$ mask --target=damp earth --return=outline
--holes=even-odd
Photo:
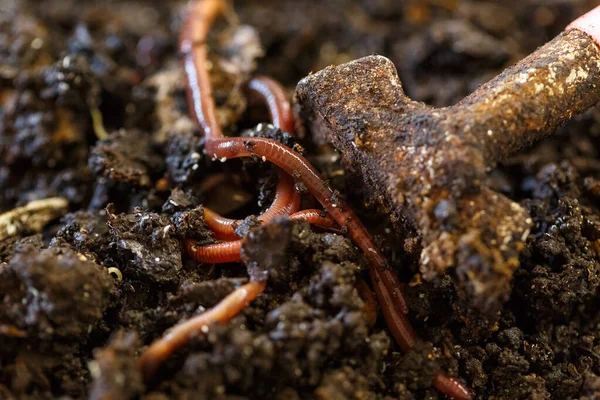
[[[372,203],[368,187],[342,166],[338,153],[307,134],[291,138],[268,125],[266,110],[246,98],[239,86],[253,74],[266,74],[284,83],[291,97],[299,80],[320,69],[371,54],[383,54],[394,62],[408,96],[438,107],[451,105],[561,32],[568,23],[595,5],[591,0],[565,0],[561,2],[434,0],[233,1],[233,11],[217,24],[209,40],[212,79],[219,120],[226,134],[271,137],[301,149],[335,189],[346,197],[373,234],[405,286],[410,320],[424,342],[404,355],[386,330],[384,319],[366,311],[368,301],[358,289],[368,280],[366,259],[343,232],[324,232],[305,223],[277,219],[263,227],[251,216],[238,228],[246,235],[243,251],[249,262],[243,264],[201,265],[184,254],[183,237],[207,244],[216,241],[203,222],[205,207],[237,219],[260,214],[273,200],[276,171],[259,160],[215,162],[204,154],[201,133],[187,114],[184,78],[176,45],[186,11],[185,1],[144,1],[0,0],[0,212],[38,213],[44,224],[43,230],[27,223],[3,228],[0,243],[0,399],[407,399],[442,399],[430,382],[440,368],[460,378],[482,399],[598,399],[600,391],[600,110],[597,106],[558,129],[555,134],[504,160],[490,172],[486,186],[518,203],[533,220],[508,297],[493,315],[481,313],[462,297],[449,274],[427,281],[418,273],[422,247],[417,230]],[[226,325],[214,327],[168,359],[152,382],[145,383],[136,365],[141,350],[175,324],[211,307],[252,276],[269,274],[266,292]],[[317,202],[304,195],[303,206],[315,207]],[[21,208],[41,200],[51,201],[26,210]]]

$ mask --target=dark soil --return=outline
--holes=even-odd
[[[426,283],[417,275],[420,247],[418,235],[364,205],[362,185],[345,175],[337,156],[330,148],[317,146],[307,137],[297,139],[311,160],[352,203],[378,239],[406,286],[411,321],[426,343],[402,355],[380,319],[373,327],[355,285],[361,278],[368,281],[363,256],[345,236],[317,231],[305,224],[279,220],[258,229],[252,217],[243,224],[245,264],[200,265],[185,254],[180,240],[186,236],[207,244],[214,240],[203,224],[203,205],[236,218],[259,213],[272,199],[276,174],[268,165],[255,161],[214,163],[203,154],[201,135],[187,115],[184,81],[175,45],[187,2],[177,1],[0,0],[0,213],[32,201],[57,196],[68,199],[70,213],[33,235],[19,235],[0,241],[0,399],[321,399],[434,399],[443,397],[429,385],[439,367],[463,379],[481,399],[599,399],[600,389],[600,108],[592,109],[534,147],[506,161],[490,174],[489,187],[522,204],[535,222],[513,282],[511,297],[495,318],[484,317],[461,299],[448,275]],[[235,33],[221,20],[210,39],[212,64],[223,66],[212,71],[221,122],[226,132],[289,139],[265,124],[265,110],[246,100],[238,85],[253,73],[266,73],[283,82],[292,93],[297,81],[312,71],[377,52],[393,59],[409,96],[436,106],[450,105],[560,32],[569,21],[596,5],[594,0],[507,0],[499,1],[419,0],[237,1],[235,5],[238,20],[256,30],[265,54],[254,63],[256,35],[246,32],[243,46],[233,46]],[[171,326],[210,307],[250,277],[269,277],[267,291],[226,326],[219,326],[170,357],[151,384],[144,384],[135,366],[139,352]],[[305,206],[317,206],[310,196],[304,196]]]

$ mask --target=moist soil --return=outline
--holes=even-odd
[[[237,1],[224,20],[216,24],[209,39],[212,78],[221,124],[227,134],[273,137],[301,149],[337,190],[351,200],[404,282],[412,324],[425,342],[403,355],[361,294],[368,279],[363,254],[341,233],[328,233],[282,219],[261,228],[251,216],[237,230],[245,236],[243,251],[248,264],[202,265],[183,252],[182,238],[192,238],[204,245],[215,241],[203,222],[203,206],[236,218],[259,214],[273,199],[277,173],[261,160],[214,162],[204,155],[201,134],[188,115],[177,40],[185,14],[185,2],[148,1],[0,0],[0,212],[8,212],[33,200],[57,197],[68,199],[69,212],[37,232],[20,231],[0,242],[0,399],[442,399],[429,382],[440,367],[460,378],[482,399],[600,399],[600,108],[596,107],[560,128],[555,135],[504,161],[490,173],[488,186],[523,205],[535,221],[512,284],[511,297],[496,315],[483,315],[468,306],[448,275],[427,283],[418,275],[419,235],[364,204],[368,196],[356,179],[345,173],[333,149],[313,144],[310,136],[290,138],[270,126],[264,109],[241,90],[244,80],[260,72],[280,80],[292,93],[299,79],[326,66],[377,53],[393,59],[408,96],[438,107],[452,104],[559,33],[572,20],[595,5],[592,0],[511,0],[495,1],[423,0]],[[135,365],[141,351],[173,325],[216,304],[250,277],[268,277],[267,291],[228,324],[215,327],[169,358],[152,381],[145,384]],[[307,194],[302,206],[319,206]]]

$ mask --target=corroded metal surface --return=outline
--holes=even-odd
[[[484,186],[485,175],[496,162],[554,131],[561,123],[595,104],[600,97],[600,50],[587,35],[577,30],[571,30],[562,34],[452,107],[436,109],[410,99],[405,95],[392,62],[382,56],[370,56],[335,67],[329,67],[302,80],[297,87],[296,98],[304,126],[317,140],[331,142],[340,151],[347,166],[362,176],[373,199],[401,213],[419,229],[424,247],[421,258],[421,271],[428,280],[454,266],[459,286],[475,307],[490,312],[496,310],[507,297],[513,272],[519,265],[518,257],[530,230],[531,220],[520,205]]]

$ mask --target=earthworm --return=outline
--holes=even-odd
[[[339,226],[333,218],[327,214],[323,215],[325,213],[321,210],[315,209],[308,209],[300,211],[291,214],[288,218],[292,220],[302,220],[308,222],[309,224],[317,226],[324,229],[338,231],[340,230]]]
[[[187,26],[183,34],[180,48],[185,57],[185,70],[188,80],[188,98],[192,103],[190,109],[198,122],[205,129],[205,149],[209,156],[224,161],[231,158],[247,157],[255,155],[264,161],[269,161],[302,182],[308,190],[323,206],[331,216],[342,228],[346,228],[350,236],[366,255],[371,263],[370,272],[378,299],[386,314],[395,318],[385,318],[388,323],[393,322],[397,328],[395,338],[405,350],[409,349],[418,338],[405,316],[407,307],[393,274],[389,270],[384,256],[374,243],[368,231],[352,210],[321,178],[318,172],[306,159],[286,146],[274,140],[266,138],[224,138],[216,120],[216,116],[209,76],[205,68],[206,60],[206,36],[212,22],[219,10],[211,4],[213,0],[202,0],[195,3],[195,11],[190,15]],[[205,1],[209,2],[205,13],[201,10]],[[196,19],[196,13],[206,18]],[[402,346],[410,343],[410,347]]]
[[[205,136],[205,150],[211,157],[224,161],[231,158],[247,157],[255,155],[264,161],[269,161],[303,183],[341,228],[346,228],[350,236],[367,256],[371,263],[370,272],[378,300],[382,307],[385,318],[394,336],[404,351],[410,350],[418,338],[406,318],[406,306],[393,274],[388,272],[387,262],[381,252],[374,243],[366,228],[350,208],[322,179],[314,167],[303,157],[284,145],[272,139],[260,138],[224,138],[217,122],[209,75],[205,67],[207,59],[206,37],[213,21],[221,10],[221,3],[217,0],[201,0],[196,2],[181,35],[180,49],[184,56],[185,71],[188,79],[188,96],[190,111],[199,125],[203,128]],[[152,344],[139,361],[146,378],[152,375],[160,363],[177,348],[189,342],[189,335],[199,329],[207,328],[207,320],[212,315],[210,311],[181,325],[166,337]],[[458,399],[470,399],[470,393],[457,381],[439,374],[440,378],[434,380],[439,390],[449,396],[463,396]],[[235,292],[228,296],[223,302],[229,299],[237,303],[228,308],[238,312],[250,301],[264,290],[264,282],[250,282],[262,286],[253,297],[244,295],[243,299],[235,299]],[[186,241],[187,248],[193,247],[193,242]],[[393,301],[402,299],[400,307]],[[236,242],[229,242],[231,246],[237,246]],[[223,322],[225,319],[213,319]],[[449,386],[448,382],[457,384]],[[209,317],[202,318],[207,313]]]
[[[250,80],[247,84],[248,89],[259,96],[262,101],[268,108],[272,124],[286,133],[293,134],[294,130],[294,117],[285,90],[281,84],[273,79],[265,76],[259,76]],[[271,207],[257,218],[263,222],[267,222],[278,216],[289,215],[297,210],[301,198],[295,189],[294,181],[286,174],[279,173],[279,179],[276,189],[275,199]],[[240,238],[235,234],[235,228],[243,221],[226,218],[205,207],[204,219],[207,225],[213,232],[217,240],[236,240]],[[216,122],[216,118],[202,114],[199,118],[196,113],[197,108],[190,106],[190,110],[198,123],[202,126],[205,132],[216,132],[215,136],[221,137],[222,133]],[[214,5],[206,12],[194,11],[203,15],[219,11]],[[188,100],[196,98],[197,93],[192,90],[188,90]],[[189,38],[182,38],[182,52],[184,45],[183,40],[188,40],[184,43],[196,43]],[[201,99],[199,100],[207,106],[212,107]],[[208,32],[202,29],[203,35]],[[200,55],[205,58],[205,52]],[[188,61],[186,58],[186,72]],[[211,15],[210,20],[215,18]],[[215,126],[211,125],[215,121]],[[205,93],[201,90],[200,94]]]
[[[187,95],[190,114],[204,131],[204,137],[208,140],[223,137],[222,131],[217,120],[214,101],[212,99],[212,90],[209,73],[206,67],[208,62],[206,38],[213,22],[223,9],[224,5],[222,0],[200,0],[194,2],[180,36],[180,51],[184,58],[184,68],[188,80]],[[196,68],[198,64],[202,68]]]
[[[242,239],[200,246],[197,242],[190,239],[183,239],[187,253],[196,261],[209,264],[214,264],[236,262],[241,262],[241,257],[240,253],[242,245]],[[311,224],[326,229],[333,228],[338,225],[330,218],[321,216],[321,211],[314,209],[305,210],[289,215],[288,218],[292,220],[304,220]]]
[[[380,280],[373,283],[386,285],[398,302],[393,306],[400,308],[403,313],[407,313],[407,306],[392,272],[388,267],[385,258],[373,241],[366,228],[353,211],[322,179],[314,167],[303,157],[286,146],[274,140],[266,138],[250,138],[234,137],[208,140],[205,145],[208,153],[219,159],[226,159],[244,157],[255,155],[274,164],[303,183],[308,190],[323,206],[340,227],[347,229],[349,235],[371,262],[371,268],[376,268],[380,270]]]
[[[433,379],[432,384],[435,387],[441,392],[445,394],[452,399],[459,400],[472,400],[472,395],[469,389],[467,388],[460,382],[455,378],[447,376],[447,375],[441,372],[437,372]]]
[[[297,211],[300,205],[301,200],[300,195],[296,190],[293,178],[279,169],[278,174],[278,181],[275,192],[275,197],[270,207],[262,214],[258,218],[261,222],[265,223],[270,221],[277,216],[287,216]],[[237,240],[239,238],[235,232],[236,227],[244,221],[226,218],[207,208],[204,208],[204,220],[206,224],[213,232],[216,239],[223,240]]]
[[[386,285],[378,285],[374,283],[381,280],[380,271],[376,268],[372,268],[369,272],[381,307],[384,318],[392,335],[403,351],[407,352],[420,340],[412,327],[408,321],[405,314],[401,312],[394,306],[394,297]],[[456,379],[448,376],[443,371],[438,371],[435,375],[432,381],[432,385],[451,399],[462,400],[471,400],[472,396],[471,392],[466,386]]]
[[[363,279],[358,278],[354,286],[355,286],[359,296],[362,300],[364,304],[363,308],[363,312],[366,317],[368,326],[373,327],[376,323],[378,312],[377,306],[377,302],[370,287],[368,285]]]
[[[204,67],[207,63],[207,47],[206,40],[211,24],[223,9],[223,2],[219,0],[199,0],[194,3],[180,37],[180,50],[184,58],[184,68],[189,82],[187,94],[190,113],[203,130],[206,140],[223,137],[222,131],[217,121],[214,101],[212,99],[212,90],[208,70]],[[288,133],[293,133],[294,127],[293,114],[284,89],[279,83],[272,79],[264,76],[252,78],[247,85],[250,91],[259,95],[268,107],[273,125]],[[196,68],[199,64],[203,68]]]
[[[384,279],[379,268],[369,268],[369,274],[379,303],[385,320],[389,330],[403,352],[409,351],[419,339],[416,333],[410,324],[404,312],[398,310],[394,303],[394,297],[387,285],[378,283]]]
[[[247,84],[248,89],[261,97],[263,102],[267,105],[272,123],[276,127],[280,128],[284,132],[292,134],[294,130],[294,121],[292,109],[288,100],[286,92],[280,83],[270,77],[264,76],[259,76],[250,80]]]
[[[240,253],[242,245],[242,241],[241,239],[206,245],[199,245],[196,241],[185,238],[184,242],[186,250],[190,257],[199,262],[209,264],[214,264],[236,262],[240,262]]]
[[[153,376],[160,364],[176,350],[188,344],[195,335],[208,333],[211,325],[218,323],[224,324],[237,314],[264,291],[266,285],[266,281],[251,281],[246,284],[236,289],[212,308],[188,320],[177,325],[165,336],[154,342],[147,348],[138,361],[138,366],[146,380]]]
[[[207,60],[206,38],[211,24],[222,8],[218,0],[200,0],[195,3],[181,35],[180,50],[184,56],[184,67],[188,82],[188,98],[190,111],[194,118],[204,131],[205,141],[205,150],[211,157],[225,161],[230,158],[246,157],[256,155],[264,161],[270,161],[297,179],[303,182],[308,189],[341,227],[347,227],[351,237],[364,252],[373,264],[382,269],[387,269],[387,264],[384,257],[374,244],[368,232],[353,212],[341,199],[337,199],[332,189],[327,186],[313,166],[303,157],[286,146],[272,139],[262,138],[225,138],[217,121],[209,74],[205,67]],[[390,280],[389,274],[385,272],[383,282],[393,289],[396,282]],[[406,312],[406,304],[402,301],[400,307]]]

